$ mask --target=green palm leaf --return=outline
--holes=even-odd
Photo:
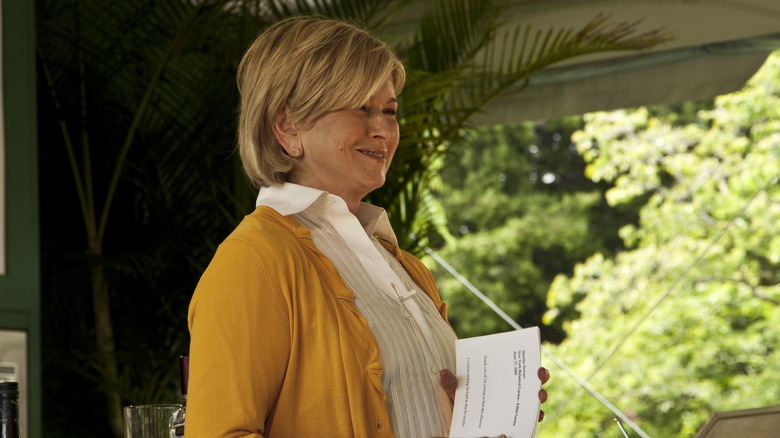
[[[430,165],[449,151],[473,116],[481,111],[494,99],[509,91],[523,90],[532,75],[561,61],[575,57],[605,51],[646,49],[668,41],[671,36],[657,31],[636,34],[637,22],[610,24],[606,15],[597,16],[581,29],[536,30],[530,25],[519,25],[503,31],[500,13],[505,2],[442,0],[431,5],[421,20],[420,28],[409,47],[401,47],[409,78],[407,86],[400,99],[400,110],[402,137],[386,185],[380,193],[370,195],[374,202],[418,202],[428,198],[423,195],[409,196],[414,190],[404,189],[405,184],[418,184],[427,188],[438,175],[430,170]],[[410,236],[422,236],[422,230],[436,230],[446,238],[447,233],[440,218],[431,223],[411,218],[408,214],[401,217],[391,217],[398,230],[408,230]],[[441,217],[441,210],[431,201],[417,207],[401,206],[390,207],[391,212],[417,211],[423,218]]]
[[[337,1],[329,0],[276,0],[265,3],[268,13],[268,17],[275,21],[295,15],[319,15],[331,18],[357,20],[372,28],[379,26],[396,11],[412,2],[408,0],[343,0]]]

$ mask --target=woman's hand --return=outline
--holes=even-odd
[[[449,369],[442,369],[440,372],[440,384],[454,402],[455,393],[458,385],[457,378]],[[550,378],[550,373],[546,368],[540,367],[537,374],[543,386]],[[545,403],[548,399],[548,395],[545,389],[540,389],[538,396],[541,403]],[[540,409],[538,422],[541,422],[544,417],[544,411]]]
[[[455,393],[458,385],[457,378],[450,370],[446,369],[442,369],[440,372],[440,383],[449,396],[452,402],[454,401]]]

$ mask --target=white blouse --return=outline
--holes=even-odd
[[[434,436],[448,436],[452,412],[452,403],[440,384],[439,372],[443,367],[454,371],[455,335],[449,326],[442,318],[430,298],[420,290],[392,254],[383,248],[375,235],[397,245],[397,239],[382,208],[362,203],[354,216],[348,209],[343,199],[323,191],[289,183],[280,186],[261,188],[256,205],[266,205],[285,215],[290,215],[312,231],[312,239],[319,250],[333,262],[344,282],[354,293],[355,305],[367,322],[378,343],[383,371],[382,384],[387,397],[392,430],[397,438],[426,438]]]

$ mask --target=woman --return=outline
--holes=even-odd
[[[383,209],[360,202],[367,193],[382,186],[399,140],[396,97],[406,81],[402,64],[386,45],[361,28],[343,22],[299,16],[276,24],[259,36],[245,54],[237,71],[240,96],[239,149],[246,173],[259,191],[256,208],[220,246],[194,293],[188,314],[191,337],[187,437],[366,437],[375,436],[420,437],[447,436],[452,413],[452,394],[457,383],[449,370],[454,368],[454,334],[446,320],[446,306],[440,299],[431,274],[420,261],[400,249]]]

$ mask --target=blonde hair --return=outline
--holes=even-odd
[[[405,84],[405,71],[402,64],[390,47],[364,29],[350,23],[317,17],[298,16],[278,22],[259,35],[245,53],[238,68],[237,81],[241,101],[238,130],[238,147],[245,173],[256,188],[284,183],[295,160],[286,154],[274,135],[273,126],[277,116],[282,111],[289,110],[289,122],[300,129],[307,129],[320,117],[331,111],[357,107],[363,104],[381,88],[388,78],[392,78],[396,96]]]

